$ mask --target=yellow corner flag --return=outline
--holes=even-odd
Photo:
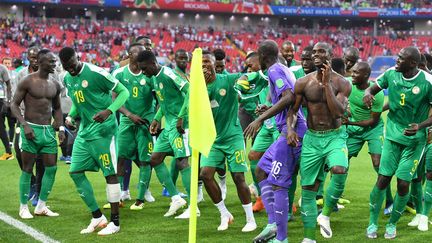
[[[216,137],[216,131],[209,99],[202,68],[202,48],[198,48],[193,51],[190,77],[189,100],[189,127],[190,145],[192,149],[192,158],[191,165],[192,169],[191,176],[190,216],[189,227],[189,243],[196,243],[196,226],[197,220],[196,216],[197,204],[198,174],[199,152],[206,156],[207,156]]]

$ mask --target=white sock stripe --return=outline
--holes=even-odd
[[[36,240],[41,242],[54,243],[59,243],[59,241],[57,241],[31,227],[20,221],[13,218],[6,214],[1,211],[0,212],[0,220],[13,227],[30,236]]]
[[[113,136],[110,144],[110,151],[111,159],[114,169],[115,173],[117,173],[117,158],[116,147],[115,136]]]
[[[183,135],[182,133],[183,141],[185,149],[186,156],[189,157],[191,154],[189,147],[189,143],[188,141],[189,135],[189,131],[188,129],[184,129],[185,133]]]

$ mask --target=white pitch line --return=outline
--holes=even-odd
[[[59,241],[57,241],[51,238],[31,227],[22,222],[11,217],[5,213],[4,214],[1,210],[0,213],[0,220],[13,227],[16,228],[21,231],[37,240],[41,242],[48,243],[59,243]]]

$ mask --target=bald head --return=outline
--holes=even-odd
[[[271,66],[272,65],[277,62],[278,58],[278,46],[276,42],[272,40],[266,40],[260,44],[258,50],[259,59],[261,67],[264,70]]]
[[[368,63],[366,62],[359,62],[355,64],[352,69],[352,81],[353,85],[365,86],[362,88],[367,88],[368,86],[368,81],[371,73],[371,69]]]
[[[314,45],[312,52],[312,56],[314,63],[317,68],[323,68],[325,63],[331,64],[330,63],[330,62],[333,56],[333,53],[331,45],[325,42],[319,42]]]
[[[417,69],[421,61],[421,56],[420,52],[416,47],[410,46],[402,49],[398,54],[398,58],[396,62],[395,71],[403,73],[407,73]]]
[[[345,64],[346,68],[346,71],[350,71],[354,65],[355,65],[359,58],[359,50],[355,47],[349,47],[345,49],[343,56],[343,60]]]

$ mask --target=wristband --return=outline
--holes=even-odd
[[[65,131],[65,127],[64,126],[60,126],[59,128],[59,132],[60,131],[64,132]]]

